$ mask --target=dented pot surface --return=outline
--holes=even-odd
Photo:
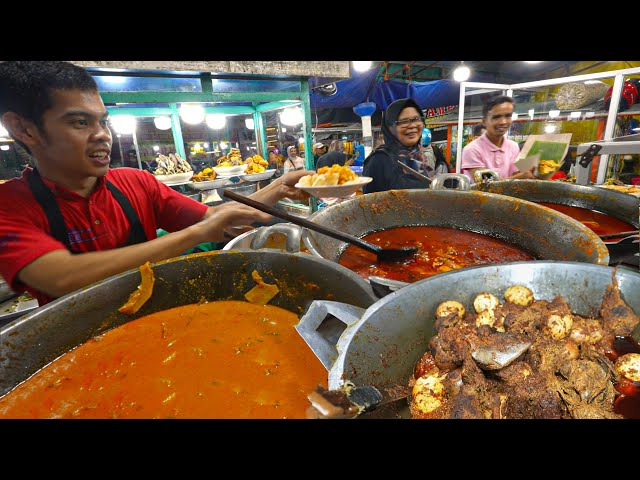
[[[607,265],[610,258],[607,247],[597,234],[580,222],[555,210],[518,198],[479,191],[435,190],[394,190],[363,195],[322,209],[311,215],[308,219],[319,224],[360,237],[369,233],[393,227],[418,225],[448,227],[480,233],[512,243],[523,248],[540,260],[554,260],[577,261]],[[348,244],[304,228],[303,241],[312,254],[337,262]]]
[[[269,250],[257,251],[240,250],[200,253],[171,259],[152,265],[156,281],[151,298],[135,315],[129,316],[119,313],[118,308],[124,304],[140,282],[140,275],[137,268],[112,277],[60,298],[0,328],[0,397],[59,356],[99,334],[137,318],[162,310],[206,300],[244,300],[243,295],[255,285],[250,273],[256,269],[267,283],[276,283],[281,291],[269,304],[284,308],[300,315],[305,312],[313,300],[320,299],[340,301],[366,308],[377,300],[366,281],[346,268],[329,261],[306,254],[293,254]]]

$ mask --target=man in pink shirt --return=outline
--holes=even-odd
[[[497,172],[501,179],[534,179],[533,168],[529,171],[519,172],[514,163],[519,155],[519,147],[517,143],[504,137],[512,123],[512,116],[514,109],[514,98],[507,96],[500,96],[490,99],[483,107],[483,122],[486,127],[486,132],[463,149],[461,159],[461,172],[470,177],[472,184],[474,180],[474,171],[480,169],[491,169]]]

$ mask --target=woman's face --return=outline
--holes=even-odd
[[[395,123],[396,132],[396,136],[402,145],[409,147],[415,145],[421,141],[421,136],[424,125],[421,115],[414,107],[407,107],[401,111]]]

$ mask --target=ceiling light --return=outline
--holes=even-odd
[[[218,130],[224,128],[226,124],[226,115],[222,114],[207,114],[206,117],[206,122],[208,126],[212,129]]]
[[[117,133],[127,135],[133,134],[136,129],[136,118],[132,116],[128,115],[119,115],[117,116],[111,117],[110,122],[113,128]]]
[[[226,142],[222,141],[221,141],[219,145],[221,149],[226,149],[228,145]]]
[[[556,131],[556,126],[554,125],[546,125],[544,128],[545,133],[552,133]]]
[[[153,147],[152,147],[155,152],[158,152],[160,149],[161,148],[157,145],[153,145]]]
[[[284,110],[280,113],[280,119],[283,124],[289,126],[294,126],[302,123],[303,118],[302,115],[302,110],[298,107],[294,107],[292,108],[288,108]]]
[[[10,148],[10,146],[8,145],[2,145],[1,147],[0,145],[0,150],[4,151],[8,151]]]
[[[196,104],[183,104],[180,108],[180,116],[185,123],[192,124],[199,124],[204,120],[205,114],[204,108],[200,105]]]
[[[554,118],[559,116],[561,112],[559,111],[561,110],[551,110],[548,112],[548,116],[551,118]]]
[[[8,131],[0,124],[0,137],[8,137],[9,135]]]
[[[470,76],[471,72],[469,68],[470,67],[465,66],[463,62],[461,62],[461,65],[456,68],[453,72],[453,77],[455,81],[462,82],[467,80]]]
[[[512,121],[517,120],[518,116],[518,113],[514,112],[512,114],[511,120],[512,118]]]
[[[371,68],[372,61],[353,61],[352,63],[354,70],[359,72],[363,72]]]
[[[160,116],[154,118],[154,124],[157,129],[162,130],[166,130],[171,129],[172,125],[171,124],[171,118],[167,116]]]
[[[579,111],[573,111],[575,112],[571,112],[570,115],[571,118],[579,118],[581,116],[581,112]]]
[[[246,118],[245,121],[245,125],[247,129],[253,130],[255,126],[254,124],[254,120],[251,118]]]
[[[534,64],[541,63],[541,61],[525,61],[524,63],[530,64]]]

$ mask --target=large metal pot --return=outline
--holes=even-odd
[[[603,213],[631,224],[638,228],[640,222],[639,215],[640,199],[632,195],[600,187],[577,185],[565,182],[538,180],[507,180],[505,181],[493,181],[485,183],[477,183],[471,186],[470,189],[520,198],[532,202],[543,202],[578,207]]]
[[[304,339],[328,370],[329,389],[340,388],[346,380],[358,385],[372,384],[383,388],[407,384],[416,362],[428,347],[428,343],[434,332],[433,325],[437,306],[446,299],[459,301],[469,310],[473,309],[473,300],[477,294],[484,292],[492,293],[503,302],[505,289],[515,284],[528,286],[533,292],[536,299],[552,300],[557,295],[563,296],[573,311],[582,316],[597,315],[606,287],[612,283],[614,267],[577,262],[531,261],[472,267],[440,274],[409,285],[381,299],[364,311],[334,302],[314,302],[296,327]],[[640,273],[623,268],[614,272],[622,297],[636,313],[640,315]],[[314,329],[328,312],[348,325],[334,345]]]
[[[131,292],[136,289],[140,281],[138,269],[125,272],[58,299],[0,328],[0,396],[6,393],[54,359],[99,334],[139,317],[177,306],[195,303],[201,300],[243,300],[243,295],[255,285],[250,274],[256,269],[268,283],[277,283],[281,292],[269,303],[299,314],[305,312],[313,300],[320,299],[336,300],[366,308],[376,300],[367,282],[353,272],[335,263],[306,254],[290,254],[273,250],[247,251],[208,252],[181,257],[154,264],[153,269],[156,280],[152,297],[134,316],[120,314],[117,309],[126,302]]]
[[[393,227],[416,225],[450,227],[485,234],[520,246],[538,259],[577,261],[607,265],[609,254],[603,241],[590,229],[578,221],[552,209],[517,198],[475,191],[441,190],[392,190],[364,195],[327,207],[312,214],[308,220],[360,237],[371,232]],[[336,262],[349,244],[306,229],[303,232],[303,241],[311,253]]]

